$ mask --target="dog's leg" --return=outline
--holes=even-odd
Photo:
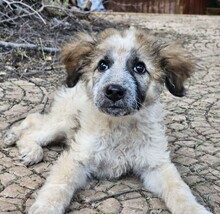
[[[35,113],[27,116],[27,117],[20,125],[12,127],[4,136],[4,143],[7,145],[13,145],[15,142],[17,145],[22,159],[26,165],[37,163],[42,160],[43,156],[43,151],[41,146],[44,146],[57,139],[60,139],[64,137],[64,133],[62,131],[62,122],[58,121],[54,121],[50,118],[50,114],[46,115]]]
[[[39,118],[40,118],[43,116],[39,113],[35,113],[28,115],[18,126],[14,126],[7,131],[4,136],[4,142],[7,146],[11,146],[16,143],[16,142],[20,137],[25,130],[29,129],[35,124],[38,122]]]
[[[181,178],[175,166],[171,163],[167,163],[152,169],[153,170],[148,170],[140,176],[143,178],[144,184],[147,189],[155,193],[164,199],[167,206],[173,214],[210,214],[210,212],[206,210],[203,206],[198,203],[188,187]]]
[[[69,204],[73,195],[76,190],[84,186],[86,183],[88,172],[83,164],[79,162],[74,160],[74,155],[70,150],[64,152],[60,157],[57,162],[53,167],[50,175],[47,179],[45,184],[39,192],[38,196],[35,203],[31,207],[28,213],[31,214],[60,214],[64,213],[65,209]]]

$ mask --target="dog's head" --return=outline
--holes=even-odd
[[[67,73],[67,87],[74,87],[78,81],[84,81],[89,96],[99,110],[107,114],[115,116],[122,116],[133,113],[152,102],[153,100],[158,98],[164,83],[169,91],[174,95],[180,97],[184,96],[185,92],[184,84],[185,80],[189,77],[192,72],[192,64],[184,52],[174,45],[165,43],[148,34],[144,31],[133,28],[120,31],[113,29],[108,29],[96,35],[92,35],[80,33],[72,43],[66,45],[62,50],[61,57],[65,65]]]

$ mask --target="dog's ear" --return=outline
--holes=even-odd
[[[189,78],[191,75],[193,71],[193,65],[187,53],[182,50],[177,46],[173,45],[168,45],[161,49],[160,54],[161,56],[160,61],[160,65],[164,73],[165,84],[170,93],[174,95],[175,96],[181,97],[185,95],[185,91],[184,84],[185,80]]]
[[[81,74],[82,76],[82,71],[81,71],[84,65],[87,57],[88,57],[94,48],[94,41],[93,37],[88,34],[83,33],[79,33],[81,34],[78,34],[73,42],[66,44],[63,48],[61,52],[61,59],[64,64],[66,69],[67,75],[66,83],[68,87],[74,87],[77,83],[79,81]]]

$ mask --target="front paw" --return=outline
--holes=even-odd
[[[200,204],[197,208],[197,212],[195,213],[202,214],[213,214],[211,212],[205,209],[206,208],[201,205]]]
[[[14,128],[10,129],[7,131],[6,132],[3,137],[3,141],[5,145],[10,146],[12,146],[18,139],[18,137],[16,133],[13,129]]]
[[[212,214],[210,211],[206,210],[206,208],[201,205],[197,203],[195,204],[190,204],[184,208],[183,207],[183,211],[182,212],[178,212],[176,213],[187,214],[191,213],[194,214]]]
[[[36,201],[31,207],[28,212],[28,214],[63,214],[64,212],[64,208],[60,207],[62,206],[57,206],[51,201]]]
[[[21,155],[21,159],[25,165],[31,165],[35,164],[39,162],[43,159],[43,151],[42,147],[35,143],[33,143],[28,146],[24,148],[19,151]]]

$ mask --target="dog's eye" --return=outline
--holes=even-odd
[[[98,65],[98,70],[102,72],[108,70],[109,68],[109,63],[107,61],[103,60],[101,60]]]
[[[133,67],[134,72],[139,74],[143,74],[147,72],[147,70],[144,63],[142,62],[137,62],[139,63],[135,64],[134,69]]]

